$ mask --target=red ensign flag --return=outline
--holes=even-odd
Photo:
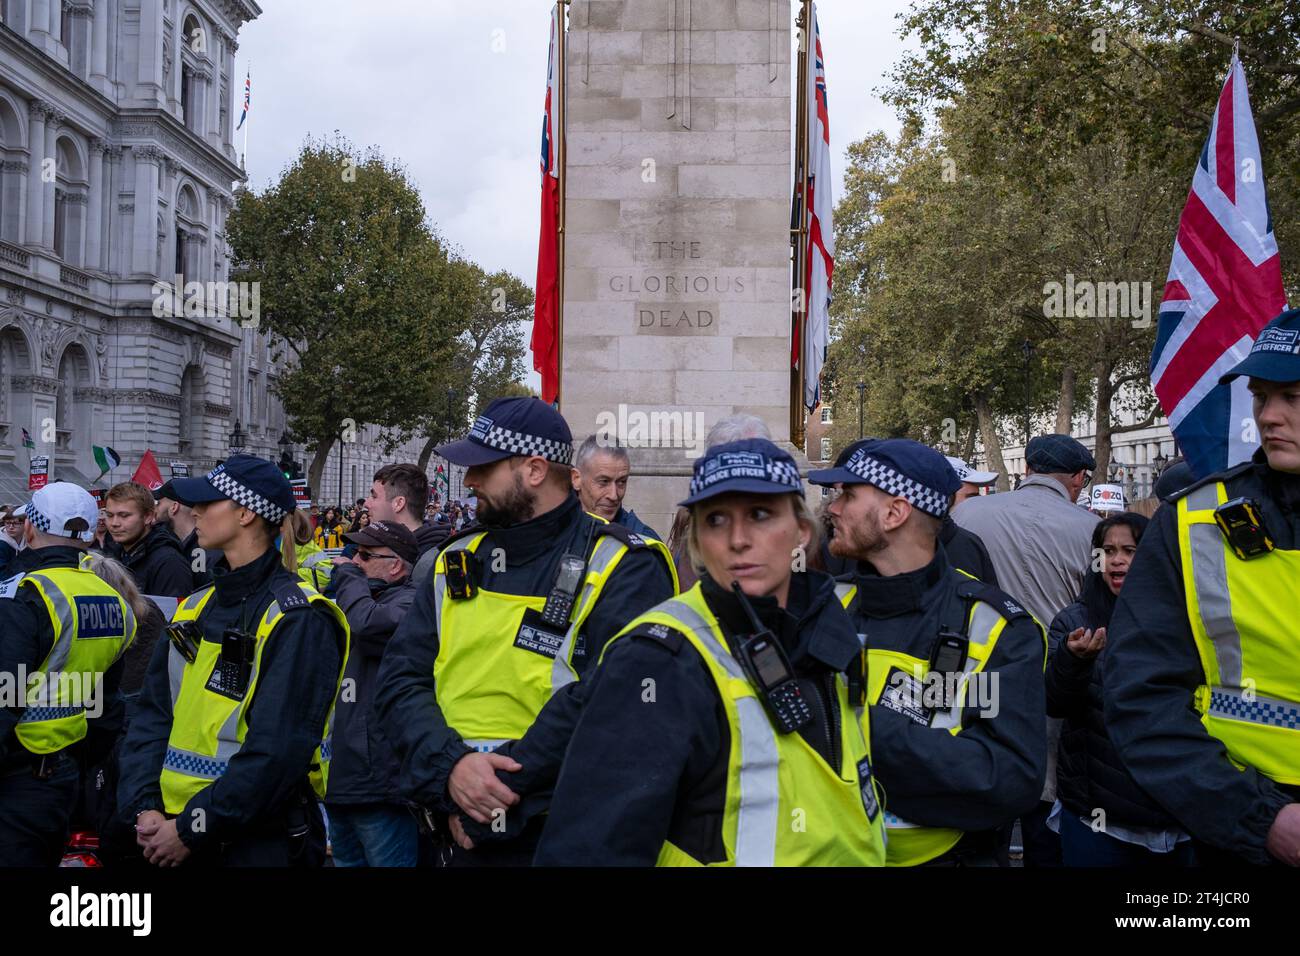
[[[563,42],[562,7],[557,3],[552,14],[547,83],[541,145],[542,192],[539,243],[536,282],[534,323],[530,345],[533,353],[534,368],[541,376],[543,401],[554,403],[558,393],[558,343],[559,291],[558,257],[559,173],[557,158],[557,131],[553,119],[559,107],[557,89],[557,44]]]

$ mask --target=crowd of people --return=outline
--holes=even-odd
[[[0,671],[36,675],[21,700],[0,707],[0,865],[56,865],[72,827],[94,827],[106,866],[698,865],[1006,866],[1017,855],[1026,867],[1300,865],[1300,660],[1293,623],[1300,560],[1300,356],[1274,346],[1300,334],[1300,309],[1278,316],[1228,378],[1247,378],[1262,446],[1250,461],[1197,481],[1183,468],[1162,475],[1154,514],[1093,513],[1077,504],[1098,463],[1071,435],[1037,435],[1026,447],[1027,474],[1013,492],[985,494],[993,477],[908,438],[862,439],[806,478],[757,417],[739,414],[715,423],[664,540],[624,505],[632,469],[627,449],[592,438],[578,444],[557,410],[533,398],[499,399],[439,455],[465,470],[469,502],[434,501],[421,467],[387,464],[353,506],[302,512],[276,466],[237,454],[201,477],[174,479],[153,493],[129,482],[109,489],[101,510],[86,490],[56,481],[3,517]]]

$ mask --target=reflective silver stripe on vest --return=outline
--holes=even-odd
[[[985,646],[989,643],[993,631],[1003,619],[1001,614],[987,604],[977,601],[974,606],[967,629],[967,638],[972,645]],[[936,712],[930,726],[937,729],[950,729],[960,726],[966,692],[962,682],[958,681],[961,691],[960,696],[948,710]],[[967,679],[982,662],[968,653],[963,672]]]
[[[553,694],[577,679],[570,659],[579,628],[591,610],[596,585],[587,580],[571,615],[571,623],[553,662],[551,683]],[[603,535],[589,559],[586,577],[594,576],[601,577],[625,546],[615,538]]]
[[[735,852],[737,866],[771,866],[775,865],[777,828],[779,824],[779,758],[775,732],[761,702],[755,697],[747,697],[736,701],[740,727],[741,764],[739,774],[740,797]],[[728,650],[718,642],[709,623],[694,609],[677,600],[670,600],[655,610],[676,620],[692,632],[731,677],[747,681],[744,671]]]
[[[40,582],[42,591],[51,603],[60,623],[60,633],[47,658],[48,666],[43,669],[48,672],[56,672],[63,671],[70,653],[75,623],[71,606],[60,588],[51,580],[38,572],[30,572],[25,579]]]
[[[1221,532],[1216,523],[1197,523],[1187,525],[1193,566],[1192,574],[1199,611],[1208,637],[1214,649],[1219,673],[1219,684],[1237,688],[1242,682],[1242,661],[1241,638],[1233,618],[1231,598],[1227,581],[1227,549]],[[1192,491],[1186,498],[1188,510],[1213,511],[1218,505],[1217,486],[1212,484]]]
[[[435,627],[440,631],[442,625],[441,616],[446,588],[445,571],[435,573],[434,580],[435,612]],[[473,536],[458,539],[445,547],[441,553],[445,554],[454,551],[469,550],[471,545],[481,540],[485,535],[485,533]],[[444,556],[443,566],[445,570],[446,560]]]
[[[1254,695],[1248,700],[1244,692],[1234,688],[1212,687],[1208,711],[1210,716],[1294,730],[1300,729],[1300,703]]]
[[[168,651],[168,671],[169,685],[172,707],[174,711],[179,696],[181,685],[187,664],[184,658],[174,645],[170,645]]]
[[[507,742],[507,739],[465,739],[464,743],[476,751],[482,753],[490,752],[494,750],[499,746]]]
[[[856,585],[849,582],[840,582],[835,584],[834,589],[837,600],[843,605],[846,597],[855,589]]]

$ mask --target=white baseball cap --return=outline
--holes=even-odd
[[[975,470],[959,457],[945,456],[948,462],[962,482],[981,486],[994,483],[999,476],[994,472],[987,472]]]
[[[53,536],[74,538],[87,542],[93,540],[94,532],[98,519],[98,508],[93,496],[81,486],[67,482],[53,482],[35,492],[30,503],[21,510],[22,515],[40,531]],[[74,519],[81,519],[86,523],[87,531],[68,531],[65,526]]]

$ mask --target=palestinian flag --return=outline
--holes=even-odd
[[[92,446],[95,460],[101,469],[101,474],[105,474],[119,465],[121,460],[119,455],[110,447]]]

